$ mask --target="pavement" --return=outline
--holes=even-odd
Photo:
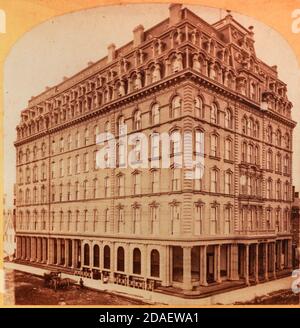
[[[96,280],[88,278],[82,278],[86,287],[101,291],[108,292],[140,300],[154,306],[155,304],[183,306],[205,306],[221,304],[222,305],[231,305],[237,302],[245,303],[250,301],[257,297],[263,296],[276,291],[284,289],[291,289],[292,281],[293,281],[292,277],[285,277],[285,278],[274,280],[256,285],[242,288],[235,290],[203,298],[195,299],[185,299],[175,296],[125,286],[109,283],[104,284],[101,280]],[[25,272],[41,276],[48,270],[41,268],[10,262],[5,262],[4,268]],[[79,283],[80,277],[63,273],[62,274],[62,278],[69,278],[75,280]]]

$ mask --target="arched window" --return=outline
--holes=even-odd
[[[286,133],[285,136],[285,145],[286,149],[290,149],[290,137],[289,133]]]
[[[272,180],[270,177],[267,181],[267,186],[266,190],[267,188],[267,194],[266,192],[267,199],[272,199]]]
[[[30,160],[30,150],[28,147],[26,150],[26,162],[29,162]]]
[[[219,147],[218,148],[219,140],[218,135],[214,134],[212,134],[210,140],[211,138],[210,147],[210,156],[217,157],[219,153],[218,149]]]
[[[104,248],[103,255],[103,259],[104,259],[103,261],[104,269],[110,269],[110,247],[106,245]]]
[[[136,247],[133,251],[133,273],[136,274],[141,274],[141,251],[137,248]]]
[[[155,125],[160,123],[160,109],[158,104],[156,103],[152,105],[151,112],[151,121],[152,125]]]
[[[87,244],[85,244],[84,247],[84,264],[85,266],[89,266],[90,264],[90,246]]]
[[[281,132],[279,129],[276,131],[276,145],[280,147],[281,145],[281,141],[282,137]]]
[[[226,171],[225,174],[225,186],[224,190],[225,194],[230,194],[232,190],[232,172],[230,171]]]
[[[272,143],[273,131],[271,126],[268,126],[266,133],[267,135],[267,141],[270,143]]]
[[[243,142],[242,145],[242,161],[245,162],[247,161],[247,157],[248,147],[246,142]]]
[[[88,128],[85,129],[84,138],[84,145],[86,146],[88,144],[89,140],[89,132]]]
[[[46,213],[44,209],[41,211],[41,228],[42,230],[46,230]]]
[[[279,152],[276,156],[276,168],[275,168],[277,172],[281,173],[282,169],[282,156]]]
[[[109,232],[109,210],[108,208],[104,210],[104,231],[105,233]]]
[[[124,248],[122,247],[118,247],[117,252],[117,271],[121,271],[124,272],[125,259],[125,255]]]
[[[218,108],[216,104],[214,103],[212,103],[210,113],[210,119],[211,123],[216,124],[218,124],[219,120],[218,117],[219,113],[218,112]]]
[[[89,228],[88,214],[88,210],[84,210],[83,225],[83,229],[85,232],[89,230],[88,228]]]
[[[226,138],[225,141],[225,147],[224,158],[227,160],[232,160],[232,140],[230,138]]]
[[[174,168],[172,171],[172,182],[171,180],[172,191],[178,191],[180,190],[181,182],[181,169],[179,168]]]
[[[142,128],[141,119],[141,113],[138,109],[134,114],[134,120],[133,124],[134,122],[133,126],[135,130],[138,130]]]
[[[247,118],[244,116],[242,120],[242,132],[243,134],[247,134],[247,127],[248,125]]]
[[[215,168],[211,170],[210,179],[210,191],[213,192],[218,192],[218,175],[219,173],[217,169]]]
[[[171,118],[176,118],[180,117],[181,109],[181,98],[179,96],[175,96],[172,100],[171,107]]]
[[[97,136],[98,136],[100,132],[99,127],[97,124],[95,127],[94,125],[94,143],[97,143]]]
[[[231,129],[232,129],[233,125],[233,119],[231,110],[228,108],[226,109],[225,110],[225,127]]]
[[[118,133],[121,137],[121,135],[126,135],[126,127],[125,120],[124,116],[120,116],[118,119],[117,129]]]
[[[159,277],[160,275],[160,256],[159,252],[155,249],[151,251],[150,258],[150,273],[152,277]]]
[[[249,144],[248,147],[247,158],[247,162],[249,163],[253,163],[254,157],[254,148],[252,144]]]
[[[93,266],[95,267],[99,267],[100,263],[100,249],[98,245],[94,245],[93,250]]]
[[[270,148],[267,153],[267,165],[266,165],[268,170],[272,170],[273,168],[273,156],[272,151]]]
[[[249,118],[247,124],[247,135],[249,136],[253,136],[254,126],[254,120],[251,118]]]
[[[204,116],[204,111],[202,98],[198,96],[199,97],[196,97],[194,102],[195,110],[195,116],[199,118],[203,118]]]
[[[104,132],[106,132],[106,133],[110,132],[110,122],[108,121],[106,121],[104,125]]]
[[[42,157],[45,157],[46,155],[46,147],[45,143],[42,143],[41,149]]]

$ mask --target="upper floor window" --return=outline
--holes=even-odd
[[[179,96],[175,96],[172,100],[171,109],[171,118],[178,118],[180,116],[181,108],[181,98]]]
[[[84,135],[84,145],[86,146],[88,144],[89,140],[89,131],[86,127]]]
[[[80,135],[78,130],[75,135],[75,147],[78,148],[80,147]]]
[[[276,145],[280,147],[281,146],[281,142],[282,136],[281,135],[281,131],[278,129],[276,132]]]
[[[125,129],[126,129],[125,121],[124,116],[120,116],[122,117],[119,117],[118,122],[118,127],[117,127],[119,135],[125,135],[126,133]]]
[[[216,104],[214,103],[211,105],[210,118],[211,123],[216,124],[218,124],[218,108]]]
[[[141,174],[139,172],[135,172],[133,175],[133,193],[134,195],[141,194]]]
[[[210,179],[210,191],[213,192],[217,192],[218,190],[218,175],[219,173],[217,169],[213,169],[211,170]]]
[[[214,134],[211,135],[210,152],[210,156],[217,157],[218,155],[218,135]]]
[[[142,128],[141,119],[141,113],[138,109],[134,114],[134,123],[133,125],[135,130],[138,130]]]
[[[225,147],[224,158],[227,160],[232,160],[232,140],[228,138],[226,138],[225,141]]]
[[[225,111],[225,127],[231,129],[232,129],[233,125],[233,119],[231,110],[228,107]]]
[[[271,126],[268,126],[266,133],[267,135],[267,141],[270,143],[272,143],[273,131]]]
[[[195,116],[199,118],[203,118],[204,114],[204,107],[203,103],[202,98],[198,96],[199,97],[196,97],[194,102],[195,110]]]
[[[160,123],[160,112],[159,105],[156,103],[152,105],[151,112],[151,120],[153,125],[155,125]]]

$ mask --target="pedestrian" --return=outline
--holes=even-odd
[[[80,278],[79,283],[81,288],[85,287],[84,286],[84,282],[82,278]]]

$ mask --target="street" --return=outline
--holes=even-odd
[[[5,282],[6,286],[5,301],[5,305],[87,305],[141,305],[145,304],[144,302],[132,299],[122,296],[100,291],[95,291],[88,288],[81,288],[77,285],[73,285],[65,289],[55,291],[44,286],[43,278],[31,274],[9,269],[5,269]]]

